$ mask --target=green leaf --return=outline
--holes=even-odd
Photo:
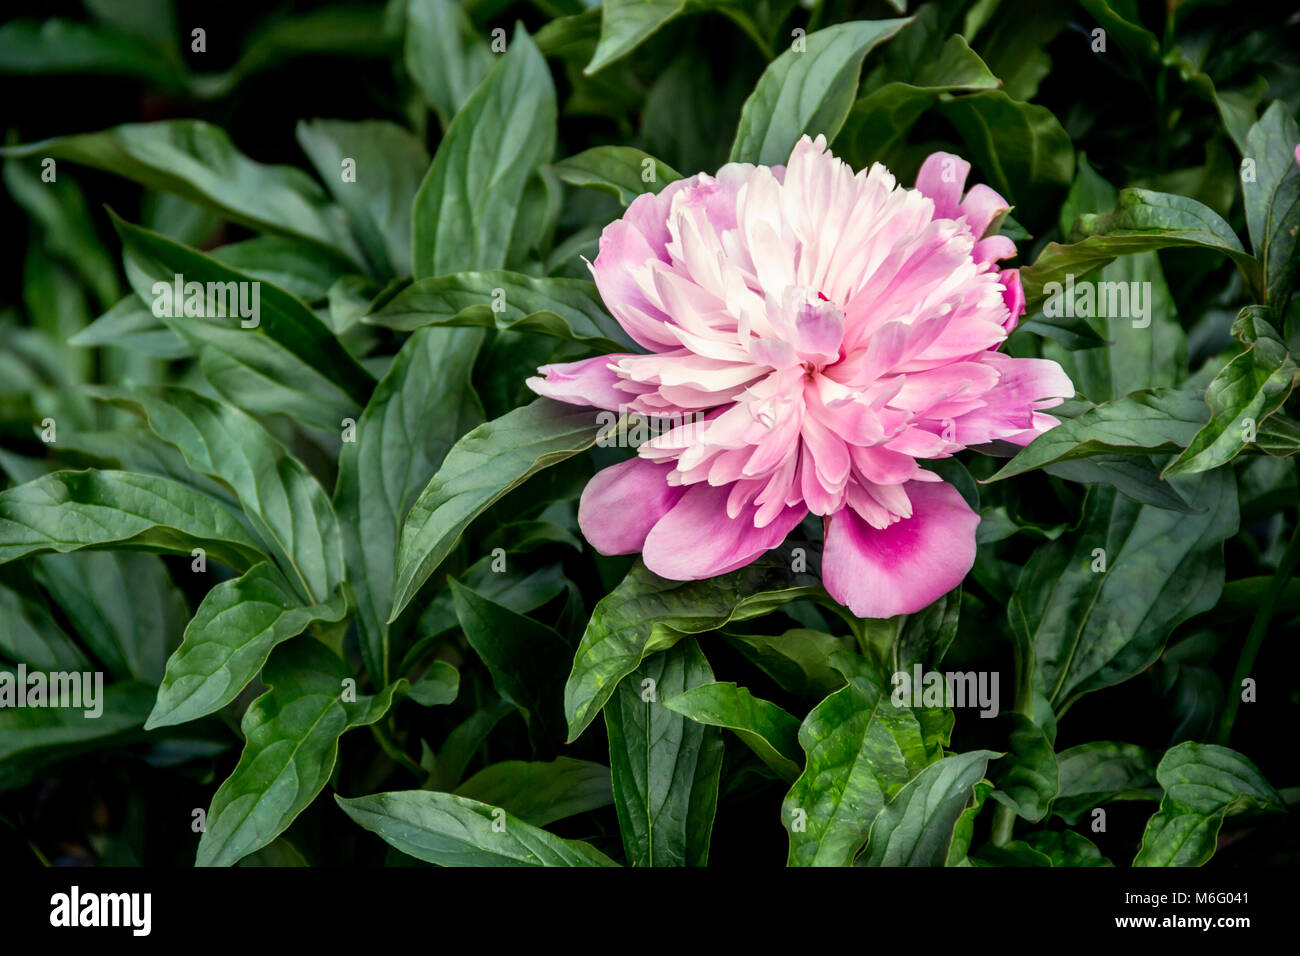
[[[1235,479],[1218,471],[1177,483],[1198,513],[1187,516],[1134,502],[1101,485],[1090,488],[1079,529],[1038,548],[1023,570],[1008,606],[1008,620],[1018,637],[1032,646],[1036,662],[1033,684],[1060,714],[1078,695],[1123,681],[1153,664],[1174,626],[1216,604],[1224,579],[1222,542],[1238,530]]]
[[[1047,867],[1113,866],[1088,839],[1072,831],[1039,831],[1025,835],[1024,840],[1012,840],[1000,845],[989,843],[979,849],[976,859],[977,864],[988,866],[1049,868]]]
[[[98,718],[87,719],[87,709],[71,707],[0,707],[0,791],[26,785],[41,768],[57,760],[86,751],[104,752],[118,739],[135,732],[144,721],[152,704],[154,689],[151,685],[137,682],[122,682],[104,686],[92,710],[103,708]],[[14,671],[0,667],[0,674],[7,674],[16,679]]]
[[[594,281],[566,278],[535,278],[508,271],[464,272],[416,281],[364,318],[364,322],[406,331],[430,325],[471,326],[539,333],[613,352],[639,351],[639,347],[605,309]]]
[[[297,123],[296,138],[340,207],[345,211],[373,273],[381,277],[405,276],[412,260],[411,209],[430,160],[422,142],[402,127],[386,121],[347,122],[316,119]],[[350,161],[352,176],[345,176]]]
[[[918,612],[883,619],[863,620],[860,625],[858,642],[862,652],[876,667],[876,674],[890,674],[912,670],[914,664],[921,664],[924,670],[937,666],[956,636],[961,605],[961,589],[955,588]]]
[[[793,782],[801,771],[798,737],[800,721],[775,704],[753,696],[748,690],[733,683],[710,683],[691,688],[676,696],[663,700],[663,705],[669,709],[699,723],[731,730],[773,771],[788,782]]]
[[[909,22],[908,18],[873,21],[857,21],[834,25],[799,38],[805,49],[788,49],[769,65],[745,103],[729,160],[773,166],[785,163],[801,136],[824,134],[829,142],[835,140],[853,105],[863,59],[872,48],[894,35]]]
[[[1104,343],[1101,348],[1073,351],[1054,342],[1044,343],[1042,356],[1058,361],[1080,392],[1097,401],[1110,401],[1144,387],[1173,386],[1186,379],[1186,336],[1179,321],[1176,306],[1155,252],[1145,252],[1123,257],[1102,267],[1092,279],[1074,284],[1068,278],[1063,290],[1043,303],[1043,315],[1046,321],[1057,321],[1073,312],[1080,324],[1094,331]]]
[[[1254,178],[1243,177],[1242,188],[1245,210],[1255,256],[1263,270],[1263,301],[1281,312],[1285,310],[1293,284],[1297,267],[1297,235],[1300,231],[1300,167],[1293,152],[1300,141],[1300,130],[1283,100],[1275,100],[1258,123],[1251,127],[1246,137],[1244,156],[1255,163]]]
[[[988,796],[994,786],[986,780],[976,782],[972,790],[972,797],[967,807],[961,812],[954,827],[945,866],[973,866],[968,856],[974,835],[975,820],[981,811]]]
[[[1204,248],[1226,255],[1237,264],[1253,287],[1260,288],[1260,271],[1258,262],[1246,253],[1232,229],[1217,213],[1193,199],[1128,187],[1120,192],[1117,206],[1107,213],[1081,215],[1074,229],[1086,238],[1068,245],[1048,243],[1034,263],[1020,271],[1028,307],[1031,311],[1049,294],[1045,289],[1047,282],[1063,283],[1069,274],[1079,278],[1123,255],[1169,248]]]
[[[810,712],[800,728],[799,741],[806,754],[806,767],[783,801],[782,820],[790,835],[789,865],[848,866],[868,839],[872,824],[887,802],[925,767],[939,757],[952,723],[951,711],[924,712],[894,705],[887,694],[864,675],[852,675],[847,686],[827,697]]]
[[[240,724],[247,742],[235,769],[215,793],[206,818],[206,829],[200,839],[196,861],[197,866],[227,866],[273,841],[312,802],[333,773],[340,735],[351,729],[373,723],[384,716],[396,695],[409,689],[404,679],[376,694],[344,702],[345,680],[354,679],[341,660],[320,642],[306,639],[286,642],[277,647],[263,670],[262,681],[271,688],[249,706]]]
[[[329,203],[322,189],[298,168],[258,164],[236,149],[222,129],[197,120],[173,120],[155,123],[127,124],[96,133],[74,135],[0,149],[0,156],[54,158],[101,169],[143,185],[195,202],[231,221],[255,230],[298,238],[341,253],[360,263],[360,252],[348,232],[341,211]]]
[[[596,189],[614,196],[626,207],[641,194],[658,193],[665,185],[682,178],[681,174],[666,164],[638,149],[622,146],[602,146],[589,149],[553,164],[552,168],[562,181],[576,186]],[[651,178],[646,180],[647,172]]]
[[[223,483],[233,491],[254,528],[271,549],[286,576],[297,586],[301,597],[312,603],[324,601],[344,578],[343,548],[338,520],[326,494],[313,475],[254,419],[233,407],[182,388],[168,386],[142,387],[92,387],[92,395],[142,415],[156,434],[181,452],[190,467]]]
[[[86,552],[75,554],[47,554],[33,560],[33,569],[37,579],[53,598],[86,645],[114,676],[156,683],[162,679],[166,658],[190,614],[183,595],[172,581],[165,564],[154,555]]]
[[[954,35],[947,40],[932,60],[917,64],[917,69],[910,82],[890,82],[872,90],[855,102],[834,144],[836,150],[852,157],[854,166],[864,168],[876,161],[884,161],[904,142],[909,131],[925,112],[940,102],[943,94],[996,88],[999,82],[961,36]]]
[[[52,255],[74,270],[94,293],[102,308],[119,298],[120,293],[115,264],[99,239],[82,191],[70,177],[43,182],[37,162],[9,159],[3,163],[3,178],[10,195],[39,229],[41,239]]]
[[[454,442],[483,419],[482,408],[468,380],[484,334],[475,330],[429,329],[415,332],[403,345],[358,420],[354,442],[343,443],[333,501],[340,518],[350,580],[357,602],[357,620],[362,654],[373,680],[386,684],[389,664],[388,621],[391,614],[398,533],[417,495],[440,468]]]
[[[1075,746],[1058,754],[1059,792],[1052,808],[1053,812],[1072,826],[1095,808],[1112,801],[1157,799],[1154,763],[1146,749],[1136,745],[1110,742],[1095,742]]]
[[[1051,866],[1058,867],[1103,866],[1114,866],[1089,839],[1073,831],[1039,831],[1026,835],[1023,842],[1033,850],[1047,857]]]
[[[91,669],[90,661],[54,619],[51,613],[35,595],[27,597],[11,587],[0,586],[0,657],[42,671],[81,671]],[[2,706],[14,706],[11,700]],[[19,587],[23,582],[15,582]]]
[[[1159,466],[1151,459],[1129,455],[1112,455],[1108,454],[1050,464],[1043,468],[1046,474],[1087,485],[1101,483],[1111,485],[1127,497],[1139,503],[1183,514],[1193,514],[1198,510],[1188,503],[1172,483],[1161,479]]]
[[[1141,389],[1141,390],[1089,409],[1076,418],[1064,420],[1035,439],[987,480],[999,480],[1059,462],[1108,454],[1154,455],[1181,450],[1188,445],[1206,418],[1204,403],[1199,396],[1187,390],[1168,388]]]
[[[946,757],[926,767],[894,795],[875,818],[860,864],[868,866],[945,866],[947,861],[957,823],[971,797],[974,786],[983,776],[989,759],[998,757],[995,751],[980,750]]]
[[[1133,866],[1199,866],[1208,861],[1216,849],[1218,833],[1226,815],[1247,810],[1282,810],[1284,806],[1282,799],[1251,761],[1235,751],[1221,746],[1186,742],[1169,749],[1157,768],[1156,777],[1164,791],[1159,810],[1148,822]]]
[[[1023,714],[1010,712],[1003,717],[1013,725],[1009,735],[1009,751],[997,765],[990,778],[997,788],[992,792],[992,797],[1027,820],[1037,822],[1046,816],[1059,788],[1057,760],[1050,740],[1041,728]]]
[[[592,446],[601,430],[591,409],[575,407],[542,398],[479,426],[458,440],[410,510],[403,525],[399,543],[390,622],[400,613],[453,547],[471,521],[525,479]]]
[[[853,638],[834,636],[818,631],[802,628],[789,630],[780,635],[724,633],[728,642],[784,689],[801,699],[818,701],[844,685],[844,676],[828,663],[833,653],[854,650]]]
[[[214,248],[209,255],[216,261],[247,276],[274,285],[304,302],[317,302],[327,298],[332,287],[347,276],[357,279],[356,266],[339,255],[329,253],[309,243],[279,236],[260,236]]]
[[[347,614],[347,600],[339,593],[322,605],[304,606],[295,590],[274,567],[263,562],[238,578],[221,582],[210,590],[185,629],[182,646],[171,655],[146,729],[179,724],[213,713],[233,701],[261,670],[274,648],[280,643],[298,635],[315,622],[339,622]]]
[[[477,562],[459,576],[460,581],[484,597],[517,613],[526,614],[549,602],[565,589],[565,581],[560,566],[552,564],[528,573],[508,569],[504,572],[491,571],[495,558],[489,554]],[[459,626],[451,590],[443,590],[434,596],[418,619],[413,630],[419,637],[404,654],[400,669],[404,672],[410,669],[428,649],[437,645],[448,631]]]
[[[150,308],[134,292],[122,299],[96,320],[68,339],[68,344],[79,347],[116,347],[152,357],[171,360],[193,356],[192,350],[179,336],[154,316]]]
[[[425,785],[425,789],[451,790],[461,781],[470,762],[499,722],[514,711],[512,705],[498,698],[490,698],[488,703],[482,706],[449,733],[436,755],[429,754],[429,778]]]
[[[765,614],[793,600],[823,593],[814,575],[790,571],[791,562],[778,551],[772,551],[737,571],[703,581],[672,581],[656,576],[638,561],[620,584],[597,604],[577,650],[565,690],[565,709],[569,730],[569,742],[575,741],[608,701],[622,679],[637,669],[654,652],[667,649],[688,635],[701,633]]]
[[[562,839],[515,818],[503,810],[449,793],[418,790],[381,793],[352,799],[335,796],[340,807],[359,825],[374,833],[399,850],[418,859],[444,866],[617,866],[613,861],[585,842]]]
[[[151,551],[189,555],[193,548],[204,548],[209,557],[242,571],[265,559],[260,547],[224,505],[181,484],[155,476],[116,471],[93,470],[56,472],[0,493],[0,564],[34,553],[88,550]]]
[[[601,25],[598,45],[583,73],[590,75],[628,54],[662,27],[685,11],[687,0],[606,0],[601,5]]]
[[[1238,317],[1232,329],[1247,343],[1247,348],[1219,371],[1206,389],[1205,396],[1211,415],[1180,455],[1164,469],[1164,476],[1195,473],[1218,467],[1232,460],[1254,439],[1260,423],[1283,407],[1300,375],[1300,367],[1290,355],[1285,344],[1267,320],[1272,314],[1266,307],[1248,306]]]
[[[171,91],[183,90],[187,79],[184,63],[175,55],[144,37],[115,28],[60,19],[48,19],[41,21],[15,20],[0,26],[0,73],[27,75],[80,74],[119,76],[138,78]]]
[[[518,709],[538,740],[547,740],[560,734],[562,724],[558,687],[563,677],[567,649],[563,640],[553,629],[490,601],[450,577],[448,584],[454,598],[457,616],[468,642],[487,667],[497,692]]]
[[[1054,115],[1044,107],[1015,100],[1003,90],[987,90],[945,100],[941,107],[942,113],[961,133],[973,159],[986,174],[989,184],[1008,200],[1030,209],[1043,202],[1053,191],[1067,188],[1074,176],[1074,150],[1069,136]]]
[[[349,409],[366,403],[375,379],[345,350],[330,330],[303,303],[267,282],[257,283],[257,326],[247,326],[232,305],[232,291],[252,280],[209,257],[114,217],[113,222],[123,241],[128,278],[144,301],[170,302],[172,316],[161,316],[178,335],[196,349],[203,344],[226,350],[233,342],[253,343],[240,348],[255,356],[268,352],[293,365],[309,416],[321,419],[320,405]],[[203,283],[202,316],[188,314],[191,293],[182,289],[184,302],[175,301],[176,275],[182,276],[184,284]],[[227,396],[253,413],[262,411],[261,401],[244,394]],[[218,295],[208,296],[209,283],[223,284]],[[339,428],[338,417],[328,416],[330,430]],[[270,409],[289,413],[285,406],[271,404]]]
[[[417,279],[463,271],[499,268],[505,266],[517,210],[527,180],[537,167],[550,160],[554,145],[556,111],[554,85],[545,61],[522,26],[518,28],[505,56],[498,62],[452,121],[416,197],[413,222],[413,274]]]
[[[543,827],[553,822],[610,805],[614,799],[609,768],[596,763],[564,757],[548,762],[507,761],[490,765],[459,786],[456,791],[457,795],[491,806],[499,807],[525,823],[537,827]]]
[[[713,673],[694,639],[645,660],[630,679],[619,684],[605,712],[616,810],[628,860],[634,866],[706,866],[717,800],[723,753],[721,730],[691,721],[662,705],[664,700],[713,681]]]
[[[451,0],[407,0],[403,60],[406,70],[428,106],[435,111],[442,126],[445,130],[491,67],[493,56],[461,6]]]
[[[348,4],[328,6],[300,14],[268,17],[265,26],[259,26],[253,31],[241,55],[232,68],[222,73],[198,76],[193,84],[195,95],[206,98],[226,96],[247,76],[293,58],[311,55],[353,57],[389,55],[393,42],[391,25],[387,20],[385,8]]]
[[[999,77],[1009,96],[1022,101],[1034,98],[1041,81],[1052,70],[1052,58],[1047,49],[1054,39],[1069,23],[1073,8],[1027,0],[1003,0],[1001,4],[976,6],[969,10],[962,32],[974,45],[994,74]],[[1087,40],[1080,36],[1077,41],[1082,47]]]
[[[1258,427],[1255,444],[1264,453],[1274,457],[1287,457],[1300,453],[1300,423],[1280,413],[1273,413]]]

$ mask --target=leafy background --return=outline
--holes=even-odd
[[[1293,293],[1300,179],[1293,155],[1300,95],[1296,17],[1220,3],[848,2],[464,2],[226,4],[206,10],[157,0],[11,4],[0,41],[7,119],[3,218],[19,241],[0,276],[0,625],[0,664],[106,672],[106,715],[92,722],[57,711],[0,710],[0,853],[34,864],[478,864],[1236,865],[1295,862],[1297,648],[1295,380],[1300,321]],[[521,382],[539,364],[628,347],[595,295],[580,257],[635,194],[732,159],[780,163],[801,132],[824,132],[854,167],[881,160],[907,183],[931,150],[957,151],[1016,206],[1002,230],[1017,240],[1032,313],[1006,348],[1062,361],[1080,390],[1061,427],[1012,461],[967,452],[943,469],[982,514],[978,563],[963,588],[906,620],[857,621],[828,601],[815,576],[819,529],[810,521],[773,555],[718,580],[677,585],[591,551],[576,532],[576,497],[590,474],[624,454],[596,446],[591,415],[532,400]],[[153,280],[179,272],[198,280],[261,279],[263,320],[256,334],[213,320],[156,320],[146,304]],[[880,707],[892,670],[911,664],[1000,673],[1005,714]],[[1094,278],[1152,283],[1152,323],[1050,318],[1039,309],[1047,281],[1096,269]],[[1235,705],[1242,676],[1259,681],[1258,702]],[[809,573],[791,572],[796,546],[812,559]],[[41,182],[42,158],[57,159],[57,182]],[[340,180],[342,159],[356,159],[357,183]]]

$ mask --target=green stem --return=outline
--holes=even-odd
[[[423,769],[400,749],[396,744],[388,738],[387,734],[378,723],[370,725],[372,733],[381,748],[390,758],[410,772],[422,782],[426,775]]]
[[[997,846],[1006,846],[1013,838],[1016,815],[1015,811],[999,802],[996,806],[992,825],[991,842]]]
[[[1033,720],[1032,693],[1031,685],[1033,665],[1033,656],[1029,645],[1018,636],[1013,636],[1015,683],[1015,696],[1013,710]],[[1004,846],[1013,839],[1017,813],[1012,809],[998,802],[995,809],[991,834],[991,842],[998,846]]]
[[[1241,700],[1242,684],[1250,675],[1278,601],[1293,574],[1300,556],[1300,519],[1298,519],[1290,540],[1262,602],[1257,610],[1240,655],[1227,696],[1224,712],[1219,726],[1218,743],[1227,747]],[[1300,460],[1296,467],[1300,473]]]

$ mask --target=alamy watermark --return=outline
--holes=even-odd
[[[620,406],[619,411],[600,411],[597,415],[597,423],[600,427],[595,443],[602,447],[636,447],[647,441],[665,434],[678,427],[705,421],[705,412],[672,413],[661,415],[649,415],[628,410],[626,406]]]
[[[1150,325],[1153,298],[1152,283],[1148,281],[1086,281],[1076,283],[1074,274],[1067,274],[1064,283],[1053,281],[1044,284],[1043,291],[1046,296],[1043,306],[1043,315],[1048,318],[1074,317],[1087,318],[1097,317],[1131,319],[1133,328],[1145,328]]]
[[[921,663],[915,663],[910,671],[899,671],[892,674],[891,682],[894,688],[890,701],[897,707],[942,707],[957,708],[978,707],[982,718],[996,717],[999,712],[999,673],[995,671],[943,672],[923,670]]]
[[[103,713],[103,672],[29,671],[24,663],[19,663],[15,671],[0,671],[0,709],[15,708],[63,708],[82,709],[87,719],[98,719]]]
[[[79,886],[73,885],[67,893],[57,893],[51,896],[50,926],[58,928],[70,928],[85,927],[94,928],[115,927],[130,928],[134,937],[149,936],[151,931],[151,892],[114,893],[81,892]]]
[[[256,328],[260,323],[260,281],[202,282],[185,280],[182,274],[176,273],[171,283],[161,280],[154,283],[151,290],[153,295],[152,312],[158,318],[196,317],[201,318],[240,317],[242,328]]]

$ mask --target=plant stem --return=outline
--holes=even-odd
[[[1031,682],[1034,665],[1034,656],[1027,638],[1023,638],[1018,634],[1013,633],[1014,668],[1015,676],[1015,696],[1013,710],[1033,720],[1033,698]],[[1017,815],[1015,811],[1002,803],[998,803],[995,809],[990,839],[994,845],[1003,846],[1012,840]]]
[[[379,723],[369,725],[372,733],[382,750],[395,762],[413,774],[418,780],[423,780],[425,776],[424,770],[400,749],[396,743],[389,739],[385,731],[381,727]]]
[[[1242,683],[1251,673],[1277,603],[1282,593],[1293,574],[1300,555],[1300,519],[1298,519],[1290,540],[1276,571],[1253,620],[1238,661],[1228,693],[1218,735],[1218,743],[1226,747],[1230,739],[1235,719],[1241,700]]]

